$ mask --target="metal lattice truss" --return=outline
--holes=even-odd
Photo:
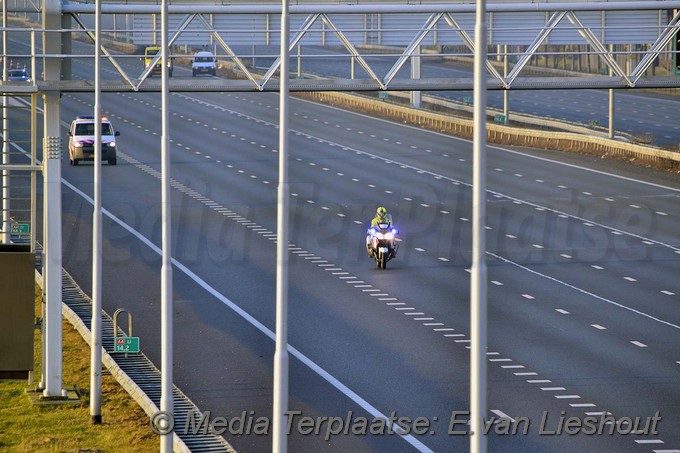
[[[514,81],[538,48],[556,28],[558,24],[566,18],[572,24],[587,43],[598,53],[600,57],[615,75],[625,80],[628,87],[634,87],[653,62],[672,40],[678,32],[678,22],[680,18],[680,12],[676,13],[669,25],[660,34],[656,41],[630,74],[626,73],[616,61],[606,47],[589,28],[584,26],[574,12],[570,11],[555,12],[550,18],[547,25],[539,34],[509,74],[506,79],[502,79],[494,73],[494,77],[499,78],[508,90]]]
[[[546,21],[543,27],[537,30],[534,38],[517,57],[517,61],[505,76],[501,75],[492,62],[487,59],[486,66],[489,76],[488,89],[583,88],[584,80],[589,80],[592,87],[629,88],[656,86],[680,86],[678,77],[665,77],[643,78],[655,59],[667,52],[680,28],[680,10],[676,10],[667,24],[659,27],[655,40],[628,72],[621,66],[602,38],[604,32],[584,23],[575,9],[545,12]],[[325,34],[334,35],[353,60],[364,70],[368,77],[363,79],[316,79],[301,81],[291,80],[291,90],[319,91],[326,90],[440,90],[471,89],[472,79],[449,79],[397,78],[397,74],[410,62],[419,61],[421,45],[437,33],[454,33],[473,55],[475,46],[474,38],[461,23],[456,12],[439,11],[431,13],[422,25],[414,24],[409,28],[413,33],[410,40],[389,70],[381,75],[376,68],[371,66],[357,44],[350,37],[356,30],[343,30],[331,13],[321,12],[308,14],[299,27],[291,33],[288,49],[292,52],[308,36],[322,28]],[[569,28],[580,36],[582,44],[588,45],[610,71],[611,76],[529,78],[520,76],[532,58],[536,56],[540,48],[549,43],[548,38],[554,33],[564,33],[565,28]],[[263,74],[248,67],[244,62],[244,56],[240,56],[234,51],[236,47],[212,25],[212,18],[205,13],[185,13],[169,37],[168,46],[173,46],[188,29],[195,31],[198,23],[248,80],[225,80],[218,82],[221,91],[236,88],[240,91],[268,91],[278,89],[277,74],[280,68],[280,59],[276,58]],[[111,52],[102,46],[102,52],[124,79],[128,90],[138,91],[148,89],[153,80],[147,80],[154,64],[161,58],[159,53],[139,77],[129,76]],[[94,43],[94,34],[75,13],[70,14]],[[173,80],[178,89],[192,89],[189,82]],[[206,91],[214,89],[208,82]],[[424,16],[414,16],[413,21]],[[494,33],[494,28],[490,26],[490,33]],[[194,87],[198,91],[204,88]]]

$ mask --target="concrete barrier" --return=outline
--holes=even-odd
[[[541,130],[506,126],[493,123],[493,116],[487,123],[487,143],[550,149],[592,154],[603,156],[614,156],[633,161],[680,171],[680,153],[606,138],[567,132]],[[473,121],[444,114],[426,111],[383,101],[375,98],[352,93],[330,92],[309,92],[307,93],[295,93],[296,96],[322,103],[416,126],[426,129],[470,139],[473,135]]]

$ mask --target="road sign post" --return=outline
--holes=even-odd
[[[140,341],[139,337],[133,337],[133,330],[132,315],[124,309],[117,309],[114,313],[113,317],[114,339],[114,353],[140,353]],[[124,312],[128,314],[128,322],[129,336],[123,334],[118,336],[118,324],[117,319],[119,314]]]
[[[13,222],[11,225],[11,234],[16,235],[29,235],[30,233],[30,224],[28,223],[19,223]]]
[[[139,337],[120,336],[116,336],[114,339],[114,353],[140,353],[140,344]]]

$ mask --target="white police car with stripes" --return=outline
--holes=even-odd
[[[69,129],[69,157],[71,165],[78,165],[79,161],[84,160],[94,160],[94,145],[95,125],[94,116],[90,115],[81,115],[76,117],[72,122]],[[109,165],[116,165],[117,161],[117,156],[116,137],[120,135],[119,131],[115,131],[110,121],[106,117],[102,117],[101,122],[101,138],[102,142],[101,149],[103,161],[107,161]]]

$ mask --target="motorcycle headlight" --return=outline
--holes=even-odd
[[[394,239],[394,233],[390,232],[383,234],[384,238],[385,239],[390,240]]]
[[[116,142],[114,141],[112,141],[108,143],[109,148],[110,147],[114,147],[116,146]]]
[[[79,148],[83,146],[83,143],[79,141],[75,141],[77,142],[74,142],[74,147]]]

